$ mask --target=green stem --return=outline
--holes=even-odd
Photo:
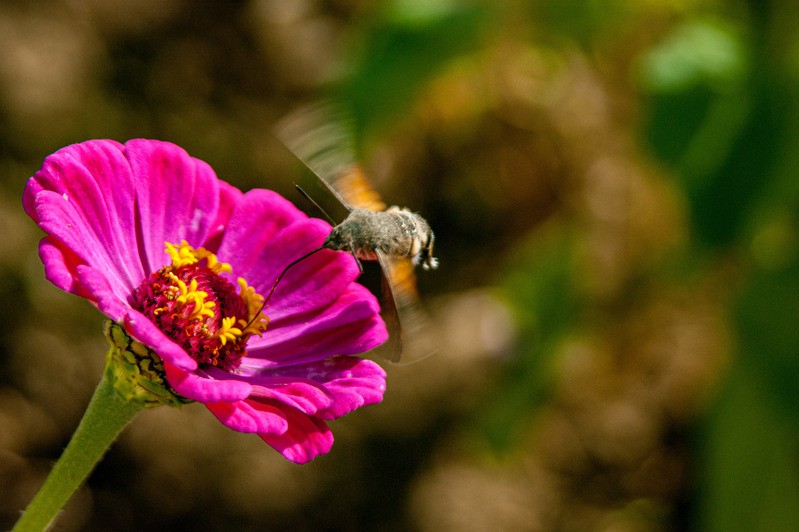
[[[121,397],[105,374],[97,387],[82,420],[67,447],[41,488],[13,529],[13,531],[41,531],[46,529],[53,521],[61,509],[90,473],[122,430],[145,405],[141,402],[127,400]]]

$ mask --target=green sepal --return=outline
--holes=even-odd
[[[162,405],[181,406],[192,401],[176,393],[166,381],[163,362],[157,354],[143,344],[131,338],[120,324],[107,320],[104,324],[104,332],[110,344],[110,348],[106,356],[105,374],[116,390],[125,400],[139,402],[150,408]]]

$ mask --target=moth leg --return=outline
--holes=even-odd
[[[353,246],[351,244],[348,249],[355,260],[358,266],[360,275],[361,273],[362,275],[364,271],[363,266],[361,261],[358,257]]]

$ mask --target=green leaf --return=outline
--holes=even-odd
[[[681,92],[702,85],[712,86],[721,91],[725,91],[728,84],[736,82],[744,78],[748,69],[748,57],[740,36],[734,27],[718,19],[705,18],[690,20],[674,29],[666,39],[646,54],[641,62],[640,75],[645,88],[652,93]]]
[[[626,2],[599,0],[557,0],[531,3],[533,19],[539,22],[542,31],[549,33],[554,37],[565,36],[589,47],[593,44],[604,34],[612,32],[618,32],[619,25],[628,11],[628,6]]]
[[[701,454],[698,458],[700,482],[699,508],[700,512],[698,530],[726,532],[738,530],[772,532],[799,530],[799,460],[797,454],[798,435],[794,426],[777,415],[762,387],[762,375],[741,363],[734,370],[701,436]]]
[[[512,269],[505,278],[503,290],[515,310],[520,329],[519,348],[516,359],[508,365],[492,396],[486,399],[484,408],[477,414],[477,424],[492,449],[501,452],[507,451],[518,439],[532,419],[532,414],[543,401],[552,379],[551,367],[558,343],[571,331],[580,314],[573,276],[575,269],[575,245],[569,231],[562,228],[535,241],[519,254]]]
[[[799,429],[799,263],[796,259],[796,234],[792,231],[788,236],[772,235],[781,250],[760,251],[768,260],[776,260],[779,267],[754,269],[735,304],[735,319],[741,347],[741,356],[763,379],[763,393],[767,393],[774,406],[780,409],[781,414],[792,420]],[[788,252],[795,261],[787,265],[779,264],[788,257],[776,255],[776,251]],[[764,236],[759,239],[761,248],[768,245],[761,241],[769,236]]]
[[[754,73],[749,51],[736,27],[717,19],[690,20],[679,27],[641,59],[639,71],[642,88],[647,95],[648,118],[645,135],[653,151],[676,170],[686,189],[695,230],[702,243],[711,247],[726,246],[738,237],[753,206],[770,178],[780,132],[784,121],[779,115],[773,88],[763,80],[763,72]]]
[[[486,20],[484,8],[476,4],[466,5],[440,1],[426,2],[403,0],[389,3],[384,15],[366,34],[353,62],[351,74],[340,90],[340,98],[352,108],[359,138],[395,119],[411,105],[426,83],[452,59],[475,49],[481,41],[481,26]]]

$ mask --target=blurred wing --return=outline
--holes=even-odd
[[[364,209],[375,211],[384,211],[388,206],[383,202],[379,194],[373,188],[369,180],[359,165],[353,165],[347,171],[336,176],[333,182],[328,183],[335,190],[351,205]]]
[[[397,300],[394,290],[387,273],[387,267],[390,267],[390,260],[378,252],[378,259],[381,271],[380,282],[381,289],[380,296],[381,315],[386,325],[389,337],[386,342],[377,348],[377,353],[383,358],[391,362],[398,363],[401,357],[403,349],[403,332],[399,315]]]
[[[381,313],[389,332],[389,340],[376,350],[379,355],[392,362],[412,363],[428,357],[436,351],[435,343],[430,332],[427,316],[420,305],[412,260],[404,258],[395,259],[378,252],[378,258],[383,275],[381,281],[382,294]]]
[[[356,160],[353,142],[353,127],[352,120],[334,104],[323,102],[305,106],[293,112],[281,121],[276,128],[277,136],[308,168],[312,170],[329,191],[349,209],[355,207],[378,211],[385,210],[386,206],[365,175]]]

